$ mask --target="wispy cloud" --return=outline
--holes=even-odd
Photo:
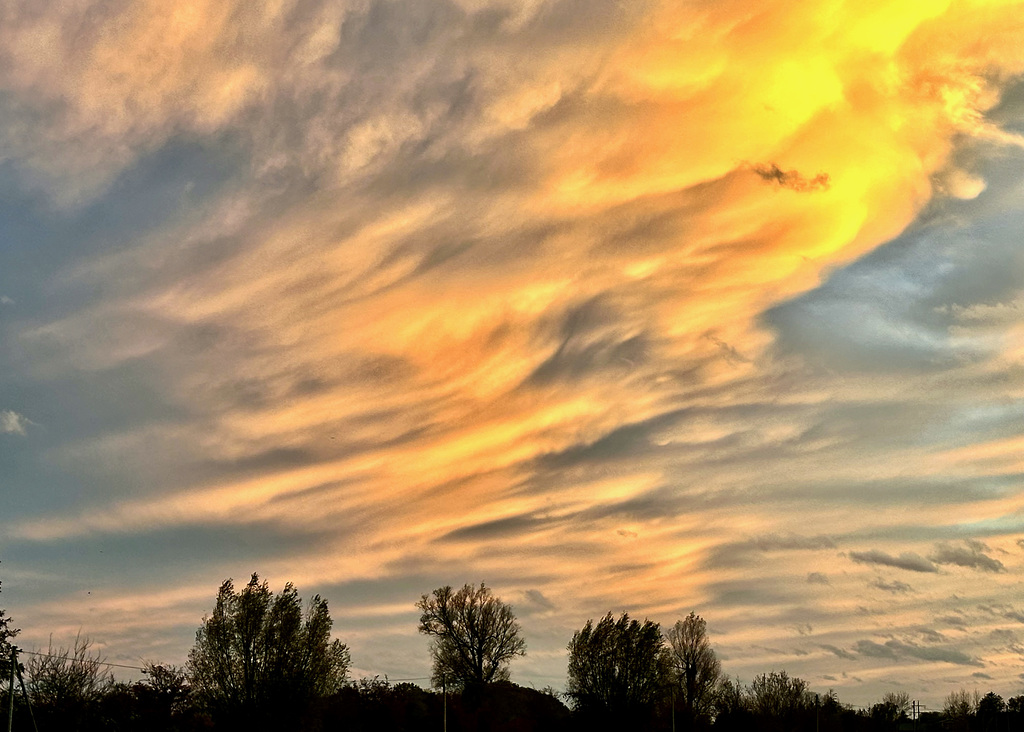
[[[904,594],[912,591],[913,588],[908,584],[895,580],[888,582],[881,578],[877,578],[869,584],[873,587],[894,594]]]
[[[937,572],[938,570],[932,562],[913,552],[905,552],[895,556],[876,550],[869,550],[864,552],[853,551],[849,553],[850,558],[856,562],[867,564],[886,566],[917,572]]]
[[[483,580],[520,605],[542,683],[562,683],[565,640],[583,618],[624,607],[667,621],[700,607],[734,673],[761,673],[781,651],[795,674],[822,676],[822,650],[866,669],[902,658],[984,664],[996,679],[1012,673],[992,639],[934,644],[916,630],[939,616],[952,628],[1016,623],[1010,580],[1021,567],[1019,510],[1021,309],[1019,100],[1024,54],[1013,6],[828,4],[827,11],[729,3],[444,1],[262,4],[202,1],[183,9],[148,0],[123,7],[14,5],[0,30],[0,150],[6,163],[0,220],[24,266],[0,268],[0,290],[19,300],[0,330],[0,385],[27,415],[63,415],[43,441],[22,439],[5,475],[17,498],[3,520],[4,553],[33,568],[68,566],[75,547],[75,580],[34,588],[47,625],[67,625],[60,601],[83,581],[108,594],[95,617],[124,649],[153,628],[119,626],[151,588],[178,587],[153,608],[185,626],[224,577],[253,571],[337,592],[354,612],[355,653],[426,666],[395,650],[415,641],[414,598],[440,584]],[[136,558],[135,587],[122,587],[104,562],[114,549]],[[880,682],[869,672],[841,679],[845,690],[868,696]],[[32,435],[24,415],[0,411],[3,433]],[[877,574],[889,569],[917,572],[913,586]],[[194,547],[187,563],[167,558],[174,542]],[[159,647],[185,652],[191,632]],[[385,641],[369,638],[375,612]]]
[[[25,435],[28,426],[31,424],[27,418],[20,414],[11,410],[2,410],[0,413],[0,434],[6,434]]]

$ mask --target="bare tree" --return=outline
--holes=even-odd
[[[908,692],[887,692],[879,703],[872,706],[870,711],[872,719],[879,725],[883,727],[894,727],[909,716],[911,708],[911,700]]]
[[[766,718],[785,721],[808,706],[806,681],[797,677],[791,677],[784,671],[777,672],[773,671],[768,674],[761,674],[755,677],[750,687],[751,705],[754,712]]]
[[[980,703],[980,696],[976,689],[973,693],[965,689],[952,692],[945,697],[943,712],[948,726],[954,730],[966,730],[970,728],[971,722]]]
[[[520,626],[514,615],[511,606],[494,597],[490,589],[483,583],[478,587],[468,584],[457,592],[450,586],[439,587],[430,595],[424,594],[416,605],[421,611],[419,631],[433,638],[431,653],[433,660],[433,683],[439,686],[445,685],[460,688],[477,683],[486,683],[509,678],[508,664],[516,657],[525,655],[525,642],[520,636]]]
[[[677,621],[665,634],[667,645],[667,652],[676,707],[685,724],[691,726],[701,719],[707,719],[712,715],[715,691],[721,672],[721,666],[706,634],[706,620],[692,612],[685,619]]]
[[[46,651],[32,653],[26,663],[27,687],[33,705],[42,718],[51,726],[72,729],[82,728],[90,718],[96,714],[98,704],[115,683],[100,651],[93,653],[91,640],[78,634],[72,647],[54,647],[51,639]]]

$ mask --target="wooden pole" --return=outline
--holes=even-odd
[[[11,648],[11,656],[10,660],[11,666],[9,682],[9,703],[8,716],[7,731],[12,732],[13,726],[14,693],[15,685],[15,678],[17,659],[17,650],[13,645]]]
[[[34,731],[38,732],[38,727],[35,720],[30,699],[23,676],[20,669],[17,669],[17,674],[20,685],[27,710],[28,710],[31,723]]]

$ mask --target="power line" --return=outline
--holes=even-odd
[[[90,659],[90,662],[109,667],[123,668],[138,671],[145,673],[147,668],[115,663],[97,659]],[[19,648],[18,653],[57,659],[68,658],[68,655],[54,654],[41,652],[24,650]],[[382,674],[388,682],[427,681],[432,677],[420,677],[392,678],[386,674]]]
[[[130,669],[133,671],[139,671],[144,674],[146,670],[136,665],[126,665],[123,663],[115,663],[97,658],[89,658],[89,663],[97,663],[100,665],[105,665],[114,666],[115,669]],[[68,658],[68,654],[46,653],[42,653],[38,651],[28,651],[23,648],[18,648],[17,653],[27,653],[32,656],[42,656],[45,658]],[[160,665],[156,663],[153,665]]]

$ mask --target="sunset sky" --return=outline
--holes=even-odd
[[[417,634],[416,599],[440,585],[484,581],[515,608],[528,646],[511,675],[521,685],[564,687],[566,643],[587,619],[624,611],[669,625],[693,610],[704,616],[725,672],[742,678],[781,668],[858,705],[900,689],[934,710],[956,688],[1024,694],[1024,2],[811,0],[190,0],[9,0],[0,8],[0,603],[23,630],[18,643],[29,649],[88,635],[113,663],[182,662],[222,580],[260,577],[326,597],[359,676],[429,677],[428,640]]]

